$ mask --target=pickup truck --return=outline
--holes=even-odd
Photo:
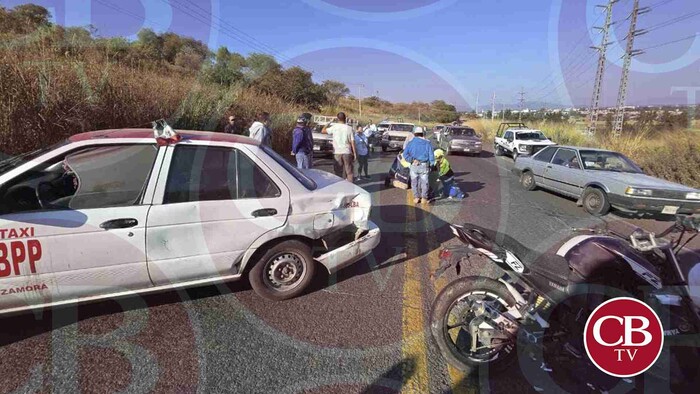
[[[392,123],[394,122],[388,124],[387,130],[384,133],[381,141],[382,151],[386,152],[389,150],[402,150],[407,139],[413,138],[413,130],[416,126],[414,124],[406,123]]]
[[[545,136],[543,132],[539,130],[529,128],[522,123],[504,123],[499,128],[499,132],[496,136],[494,142],[494,151],[496,156],[510,155],[514,160],[521,155],[532,155],[545,148],[556,144]]]

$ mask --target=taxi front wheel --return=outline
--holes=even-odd
[[[315,272],[315,263],[312,257],[310,248],[302,242],[294,240],[290,240],[279,243],[268,250],[255,265],[251,270],[249,276],[251,285],[257,294],[270,300],[279,301],[293,298],[301,294],[311,282]]]

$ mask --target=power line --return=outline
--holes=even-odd
[[[697,11],[687,14],[671,19],[670,20],[653,25],[648,28],[644,29],[645,32],[649,32],[657,30],[661,28],[667,27],[683,21],[699,15],[700,15],[700,11]]]
[[[689,36],[675,40],[648,47],[645,48],[640,50],[641,52],[645,52],[649,50],[658,48],[662,47],[676,43],[688,40],[693,39],[697,37],[697,33]]]

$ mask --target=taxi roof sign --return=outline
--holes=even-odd
[[[171,143],[175,143],[181,140],[181,136],[163,119],[162,119],[152,122],[154,135],[159,145],[166,145]]]

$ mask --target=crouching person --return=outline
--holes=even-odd
[[[436,164],[438,171],[439,179],[442,184],[442,190],[443,198],[452,198],[450,194],[452,186],[454,185],[454,173],[451,168],[449,162],[445,156],[445,152],[441,149],[437,149],[434,153]]]

